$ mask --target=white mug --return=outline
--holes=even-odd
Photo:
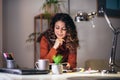
[[[35,67],[39,70],[49,70],[49,60],[47,59],[40,59],[35,63]]]

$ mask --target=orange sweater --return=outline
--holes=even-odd
[[[53,48],[52,48],[49,50],[48,42],[46,38],[43,36],[42,37],[40,43],[40,59],[49,59],[50,63],[53,63],[53,61],[52,57],[57,54],[57,50]],[[75,68],[76,66],[76,58],[77,54],[75,53],[69,53],[69,51],[64,51],[62,55],[63,57],[63,62],[68,62],[70,65],[71,69]]]

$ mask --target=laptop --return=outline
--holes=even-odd
[[[32,69],[12,69],[4,68],[0,68],[0,72],[5,73],[17,74],[22,75],[28,75],[41,74],[47,74],[51,71],[48,70],[44,70]]]

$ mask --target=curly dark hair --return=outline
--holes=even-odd
[[[41,38],[43,34],[47,39],[49,43],[49,47],[51,48],[54,44],[57,37],[56,36],[54,32],[55,23],[58,21],[60,21],[64,22],[67,30],[66,29],[67,33],[66,31],[66,37],[64,38],[65,40],[65,46],[68,50],[69,48],[69,51],[72,51],[76,49],[79,45],[79,41],[77,35],[76,27],[74,23],[72,18],[66,13],[56,13],[53,17],[50,23],[50,27],[44,32],[41,34]],[[39,36],[39,40],[40,42],[40,38]]]

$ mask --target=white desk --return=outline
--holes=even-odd
[[[51,74],[39,75],[19,75],[4,73],[0,73],[0,80],[82,80],[80,79],[85,80],[98,80],[94,78],[119,78],[119,79],[117,79],[118,80],[120,80],[120,79],[120,74],[108,74],[94,73],[90,74],[86,73],[75,72],[73,73],[65,73],[57,75],[53,75],[50,73]],[[100,80],[117,80],[116,79],[113,79],[98,79]],[[71,78],[69,77],[75,77],[71,79],[69,79],[67,78]],[[83,79],[83,78],[87,78],[88,79]]]

